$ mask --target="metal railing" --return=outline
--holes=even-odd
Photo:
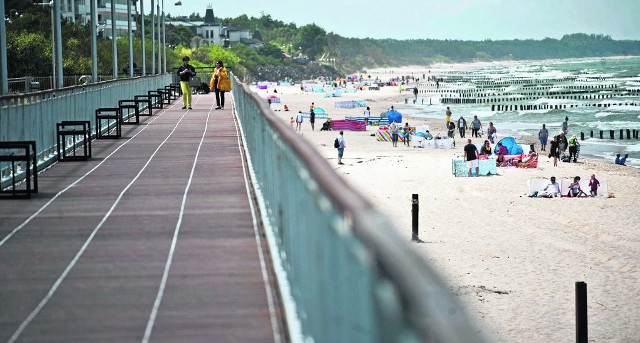
[[[254,182],[282,296],[292,342],[482,342],[483,338],[478,336],[459,305],[433,271],[420,256],[409,247],[408,241],[400,238],[387,220],[362,196],[337,175],[324,158],[320,157],[314,148],[274,115],[265,102],[245,85],[233,78],[234,86],[233,95]]]
[[[132,98],[136,94],[147,94],[147,90],[155,90],[170,84],[172,80],[172,75],[168,74],[94,83],[82,86],[66,87],[61,89],[6,96],[0,96],[0,142],[21,141],[36,141],[38,167],[42,168],[54,162],[57,157],[56,123],[65,120],[81,121],[91,121],[92,135],[95,136],[95,109],[102,107],[117,107],[119,100]],[[9,166],[0,164],[0,187],[4,187],[9,176]],[[20,169],[24,172],[26,166]]]
[[[25,77],[8,79],[8,86],[10,94],[30,93],[35,92],[49,90],[53,89],[54,79],[52,76],[27,76]],[[65,87],[78,86],[85,86],[92,82],[90,74],[79,74],[77,75],[67,75],[63,76],[63,82]],[[103,75],[97,75],[98,82],[113,80],[113,74],[105,74]],[[129,77],[128,73],[119,74],[119,79],[125,79]],[[137,67],[134,72],[134,76],[140,76],[140,71]]]

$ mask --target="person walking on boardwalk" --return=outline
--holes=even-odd
[[[183,105],[182,109],[192,109],[191,105],[192,95],[192,91],[190,85],[190,81],[192,77],[196,75],[195,68],[189,64],[190,58],[187,56],[182,57],[183,65],[178,68],[177,73],[180,79],[180,84],[183,96]]]
[[[224,109],[225,101],[225,92],[231,91],[232,87],[231,85],[231,81],[228,77],[227,69],[224,66],[223,62],[221,60],[217,60],[210,83],[210,88],[214,90],[216,99],[216,103],[217,107],[214,109]]]
[[[345,142],[343,131],[340,131],[339,135],[336,139],[337,143],[338,157],[338,163],[339,165],[343,165],[342,160],[344,152],[344,150],[346,147],[346,140]]]
[[[479,176],[479,162],[477,158],[479,154],[476,146],[473,144],[471,139],[468,139],[467,144],[464,148],[464,158],[467,162],[468,172],[468,176],[471,177],[472,175],[472,169],[475,168],[475,176]]]
[[[540,143],[541,145],[541,151],[546,151],[546,148],[548,137],[549,134],[545,124],[544,123],[538,134]]]

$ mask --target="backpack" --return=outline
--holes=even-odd
[[[340,146],[340,144],[338,138],[336,138],[334,142],[334,148],[339,148]]]

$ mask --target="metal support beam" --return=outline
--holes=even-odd
[[[145,31],[145,26],[144,5],[144,0],[140,0],[140,7],[141,29],[141,37],[142,59],[142,76],[146,76],[147,73],[146,68],[146,52]]]
[[[129,0],[127,2],[127,24],[128,30],[129,52],[129,78],[133,78],[134,74],[134,67],[133,44],[133,35],[132,30],[131,1]]]
[[[8,86],[8,79],[7,56],[7,49],[6,30],[4,18],[5,8],[5,4],[4,0],[0,0],[0,9],[3,15],[2,20],[0,20],[0,95],[9,95]]]
[[[118,79],[118,61],[117,45],[116,41],[117,37],[116,30],[116,26],[115,1],[111,1],[111,17],[112,45],[113,59],[112,63],[113,67],[113,79],[116,80]]]
[[[97,18],[97,7],[96,0],[90,0],[90,11],[91,33],[92,37],[91,42],[92,71],[91,82],[93,83],[98,81],[98,67],[97,44],[97,27],[98,23]]]

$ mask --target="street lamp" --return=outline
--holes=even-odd
[[[63,87],[62,55],[61,30],[61,20],[55,20],[60,18],[60,3],[53,0],[51,0],[47,3],[36,3],[42,6],[51,6],[52,38],[52,47],[53,51],[52,56],[52,63],[53,67],[52,74],[52,88],[54,89]]]

